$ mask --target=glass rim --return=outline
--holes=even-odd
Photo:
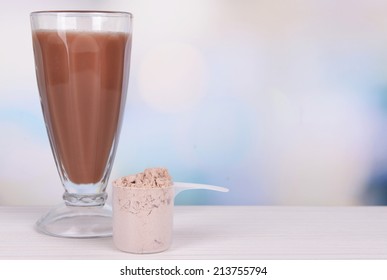
[[[68,16],[85,15],[83,16],[91,15],[110,16],[114,17],[125,16],[131,18],[133,18],[133,14],[129,12],[119,11],[115,11],[95,10],[43,10],[41,11],[35,11],[30,13],[31,17],[35,16],[44,15],[57,15]]]

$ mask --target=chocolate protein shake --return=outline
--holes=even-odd
[[[105,173],[105,169],[108,164],[109,156],[114,150],[116,135],[119,129],[122,110],[121,99],[125,97],[123,85],[128,84],[122,79],[127,79],[128,75],[124,75],[126,68],[124,56],[130,52],[130,35],[126,33],[56,31],[43,31],[33,31],[33,37],[38,83],[43,111],[50,138],[50,142],[56,152],[56,160],[58,167],[62,169],[65,179],[77,184],[87,184],[100,182]]]

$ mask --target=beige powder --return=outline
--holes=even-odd
[[[133,175],[126,176],[116,180],[114,184],[121,186],[129,187],[146,188],[160,188],[167,187],[172,185],[172,179],[168,172],[167,168],[148,168],[143,172]]]
[[[173,211],[173,203],[174,195],[171,177],[166,168],[150,168],[141,173],[120,178],[113,182],[113,237],[115,245],[119,250],[135,253],[152,253],[166,250],[170,246],[172,237]]]

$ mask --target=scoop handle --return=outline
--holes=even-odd
[[[183,191],[189,190],[202,189],[215,191],[222,192],[229,192],[229,189],[224,187],[217,186],[204,184],[189,183],[181,182],[174,182],[173,187],[174,185],[175,197],[180,193]]]

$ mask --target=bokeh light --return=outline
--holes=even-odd
[[[157,46],[148,53],[143,60],[139,72],[139,84],[140,94],[148,104],[156,109],[166,112],[173,112],[186,110],[192,108],[201,99],[205,92],[207,75],[206,74],[206,67],[204,59],[200,52],[191,45],[176,42]]]

